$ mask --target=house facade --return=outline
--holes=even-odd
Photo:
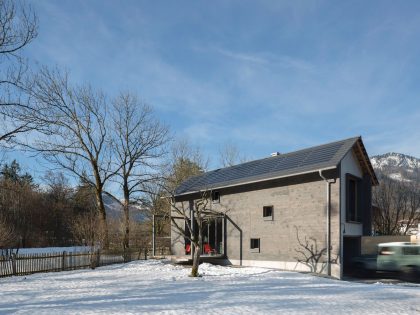
[[[220,215],[209,221],[205,229],[203,241],[204,254],[218,256],[223,263],[236,265],[272,267],[287,270],[308,271],[327,274],[340,279],[349,268],[352,256],[360,255],[361,245],[361,235],[371,235],[371,190],[378,182],[360,136],[284,154],[276,154],[267,158],[205,173],[187,180],[176,191],[177,202],[187,204],[190,209],[190,220],[194,213],[194,200],[198,199],[203,191],[210,191],[212,198],[208,205],[211,211]],[[172,253],[177,256],[192,255],[187,239],[173,227],[171,237]],[[182,225],[182,218],[177,218]]]

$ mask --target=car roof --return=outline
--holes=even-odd
[[[386,243],[381,243],[377,245],[381,247],[391,246],[395,247],[400,246],[398,247],[407,246],[420,246],[420,243],[416,243],[402,242],[390,242]]]

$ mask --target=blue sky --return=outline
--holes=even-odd
[[[226,142],[233,142],[247,156],[257,158],[268,156],[273,151],[284,152],[358,135],[362,135],[370,155],[394,151],[420,157],[420,1],[138,1],[45,1],[30,1],[40,20],[39,36],[26,50],[26,56],[40,63],[68,68],[75,83],[90,83],[112,96],[122,90],[132,90],[142,99],[154,107],[159,117],[168,124],[178,137],[187,136],[192,142],[200,145],[216,168],[218,148]]]

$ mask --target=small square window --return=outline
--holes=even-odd
[[[219,191],[213,191],[212,194],[212,202],[215,203],[219,203],[220,201],[220,195]]]
[[[263,219],[266,220],[273,220],[273,206],[264,206],[263,209]]]
[[[250,241],[250,251],[252,252],[259,253],[260,251],[260,239],[258,238],[251,238]]]

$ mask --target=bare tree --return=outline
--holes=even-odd
[[[379,186],[374,188],[373,193],[373,202],[377,208],[373,216],[374,227],[376,231],[384,235],[397,235],[399,234],[406,235],[411,227],[415,224],[420,222],[420,181],[413,177],[410,181],[397,180],[393,179],[386,175],[382,174]]]
[[[309,238],[305,235],[304,239],[302,240],[299,235],[299,229],[296,225],[294,227],[296,231],[296,236],[299,246],[294,250],[300,256],[295,258],[298,262],[303,264],[309,268],[311,272],[318,273],[322,273],[327,265],[323,259],[326,252],[327,248],[323,247],[319,248],[317,240],[313,237],[309,237]]]
[[[152,228],[151,224],[153,219],[155,220],[155,232],[156,236],[161,236],[165,235],[169,236],[170,232],[169,226],[170,216],[170,212],[171,206],[169,198],[164,198],[168,196],[167,195],[162,187],[164,187],[163,179],[159,181],[155,181],[148,183],[145,188],[146,192],[145,197],[143,204],[145,207],[144,213],[148,219],[150,223],[148,228],[151,232]]]
[[[46,186],[42,189],[42,193],[44,202],[44,208],[48,213],[48,217],[43,220],[46,233],[48,237],[47,242],[52,246],[64,246],[71,238],[72,234],[71,227],[71,223],[73,219],[75,205],[73,201],[73,198],[75,191],[70,185],[68,180],[62,172],[47,171],[43,178],[43,180]]]
[[[41,240],[42,237],[39,234],[39,219],[41,215],[42,205],[42,198],[30,174],[21,172],[20,166],[15,160],[8,164],[4,164],[0,171],[0,215],[14,231],[16,237],[15,246],[21,246],[36,245],[35,243]]]
[[[420,182],[418,182],[413,184],[410,188],[409,186],[408,195],[408,211],[404,233],[404,234],[408,234],[409,230],[413,225],[417,225],[417,230],[420,223]]]
[[[169,196],[173,195],[177,187],[188,178],[199,175],[206,171],[210,160],[204,156],[199,147],[192,145],[186,138],[173,143],[170,152],[168,161],[167,161],[163,170],[163,177],[162,181],[158,182],[155,181],[152,186],[148,188],[149,194],[148,205],[155,213],[164,217],[170,217],[171,207],[171,203],[169,198],[162,198],[165,196]]]
[[[0,215],[0,249],[5,249],[9,248],[14,245],[16,245],[17,239],[17,237],[14,230],[12,225],[8,224],[6,220],[2,217]]]
[[[145,190],[145,185],[159,177],[157,170],[162,158],[165,153],[165,145],[168,141],[168,128],[160,123],[153,115],[152,108],[138,101],[137,97],[129,93],[123,93],[114,101],[113,108],[112,124],[113,140],[113,150],[115,151],[117,167],[119,170],[116,174],[117,181],[121,187],[123,195],[124,225],[123,247],[125,252],[129,247],[130,233],[130,204],[137,202],[141,195]]]
[[[101,231],[98,227],[99,222],[98,217],[96,213],[92,211],[78,216],[73,219],[72,230],[75,237],[78,242],[83,245],[89,246],[93,249],[98,241],[102,239]]]
[[[219,162],[222,167],[228,167],[248,161],[248,159],[245,155],[241,154],[241,153],[234,143],[230,142],[226,142],[220,149],[219,147]]]
[[[211,190],[204,190],[196,200],[190,205],[190,201],[180,201],[176,196],[176,190],[179,185],[190,177],[201,174],[206,170],[208,163],[208,159],[204,158],[198,147],[194,147],[188,141],[184,140],[175,143],[172,147],[165,180],[162,186],[163,191],[162,195],[167,196],[169,202],[172,227],[174,231],[190,241],[192,245],[193,254],[193,264],[191,276],[196,277],[198,273],[199,262],[202,248],[203,230],[204,223],[220,213],[211,208]],[[193,230],[196,224],[197,229]],[[193,219],[190,215],[193,214]]]
[[[90,265],[93,270],[98,265],[99,261],[99,251],[96,246],[98,242],[101,242],[104,238],[104,232],[97,212],[93,211],[77,216],[73,221],[72,228],[73,234],[79,242],[82,245],[90,247]]]
[[[190,204],[190,201],[180,201],[173,193],[171,197],[171,219],[172,225],[175,231],[190,241],[193,246],[192,248],[193,252],[193,264],[191,272],[191,277],[197,277],[198,275],[199,263],[202,250],[203,236],[203,231],[206,222],[208,222],[216,217],[227,212],[227,209],[223,209],[218,211],[212,208],[211,196],[212,192],[211,190],[204,190],[200,192],[200,196]]]
[[[41,135],[31,143],[26,143],[25,147],[42,154],[45,159],[59,166],[67,172],[89,184],[94,189],[101,230],[105,231],[103,241],[105,248],[109,246],[106,218],[106,213],[102,195],[106,183],[119,169],[113,169],[112,149],[107,128],[108,104],[104,95],[100,92],[96,92],[89,86],[73,87],[69,82],[67,73],[61,73],[57,70],[50,70],[44,67],[31,81],[27,89],[36,107],[36,111],[32,113],[31,118],[48,127],[48,136]]]
[[[164,184],[165,190],[173,192],[182,182],[191,177],[201,174],[207,170],[210,160],[203,155],[199,147],[193,145],[186,139],[181,140],[177,141],[172,145],[168,161],[167,161],[165,170],[163,171],[165,180]]]
[[[403,209],[401,208],[402,204],[401,200],[402,196],[398,193],[402,191],[400,188],[402,184],[386,176],[383,176],[380,181],[380,185],[373,190],[373,202],[380,210],[376,212],[373,218],[374,220],[375,230],[385,235],[390,235],[399,234],[399,222],[402,218]]]
[[[20,53],[37,35],[38,24],[36,15],[33,12],[30,7],[23,6],[22,3],[16,1],[0,0],[0,112],[3,122],[0,126],[0,142],[9,142],[15,136],[21,133],[27,132],[37,127],[36,122],[28,119],[24,120],[20,120],[21,115],[28,117],[27,112],[33,110],[22,95],[22,83],[23,77],[27,69],[27,65],[25,60]]]

